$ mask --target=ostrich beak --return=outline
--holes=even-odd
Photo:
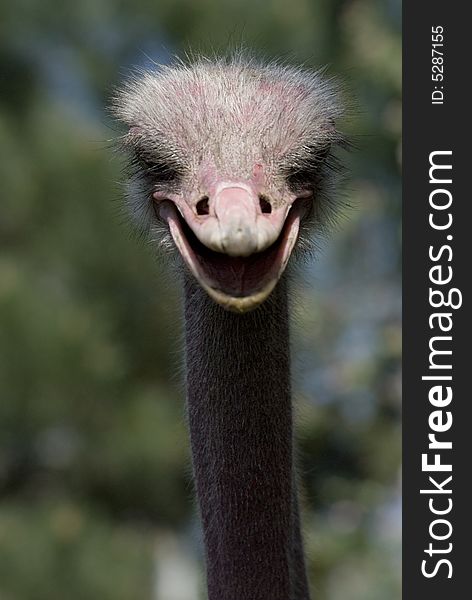
[[[230,185],[219,188],[209,202],[205,214],[199,215],[186,204],[163,200],[159,205],[159,214],[167,223],[175,244],[187,266],[202,287],[212,298],[226,309],[241,313],[254,309],[266,299],[275,287],[286,267],[297,239],[304,206],[299,202],[278,209],[262,212],[260,198],[242,185]]]

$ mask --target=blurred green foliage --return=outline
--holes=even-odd
[[[358,115],[344,124],[358,147],[348,159],[352,175],[346,195],[353,207],[300,283],[294,330],[296,397],[309,569],[317,599],[392,600],[400,597],[399,404],[400,318],[400,184],[401,70],[400,3],[396,0],[200,0],[138,0],[69,2],[18,0],[0,7],[0,600],[137,600],[195,600],[197,596],[164,590],[159,559],[171,534],[195,547],[194,511],[181,385],[179,291],[147,246],[135,238],[121,207],[120,164],[107,141],[116,135],[106,110],[111,92],[132,66],[166,61],[188,49],[209,53],[242,44],[262,55],[317,66],[324,64],[346,81],[346,99]]]

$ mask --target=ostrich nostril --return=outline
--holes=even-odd
[[[259,200],[260,206],[262,213],[270,213],[272,212],[272,208],[269,199],[265,196],[261,194],[260,196],[259,194]]]
[[[198,202],[196,205],[196,211],[198,215],[208,215],[209,213],[209,197],[207,196],[203,196]]]

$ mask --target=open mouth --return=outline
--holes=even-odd
[[[245,257],[235,257],[209,249],[197,238],[172,201],[165,201],[160,208],[160,214],[167,222],[174,241],[187,266],[203,288],[213,299],[227,309],[237,312],[244,312],[256,308],[269,296],[286,268],[298,236],[300,221],[305,209],[301,201],[295,202],[288,213],[280,235],[273,244],[264,250]]]

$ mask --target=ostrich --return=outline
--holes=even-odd
[[[318,73],[274,62],[265,64],[239,53],[231,57],[211,60],[202,58],[142,72],[128,80],[114,97],[114,115],[127,127],[120,143],[129,156],[128,204],[150,238],[181,267],[184,300],[187,409],[194,479],[205,546],[208,600],[309,600],[309,594],[300,526],[294,459],[290,386],[288,274],[296,260],[310,252],[312,235],[333,218],[335,208],[330,191],[337,160],[332,155],[333,146],[345,144],[335,125],[342,112],[335,84]]]

